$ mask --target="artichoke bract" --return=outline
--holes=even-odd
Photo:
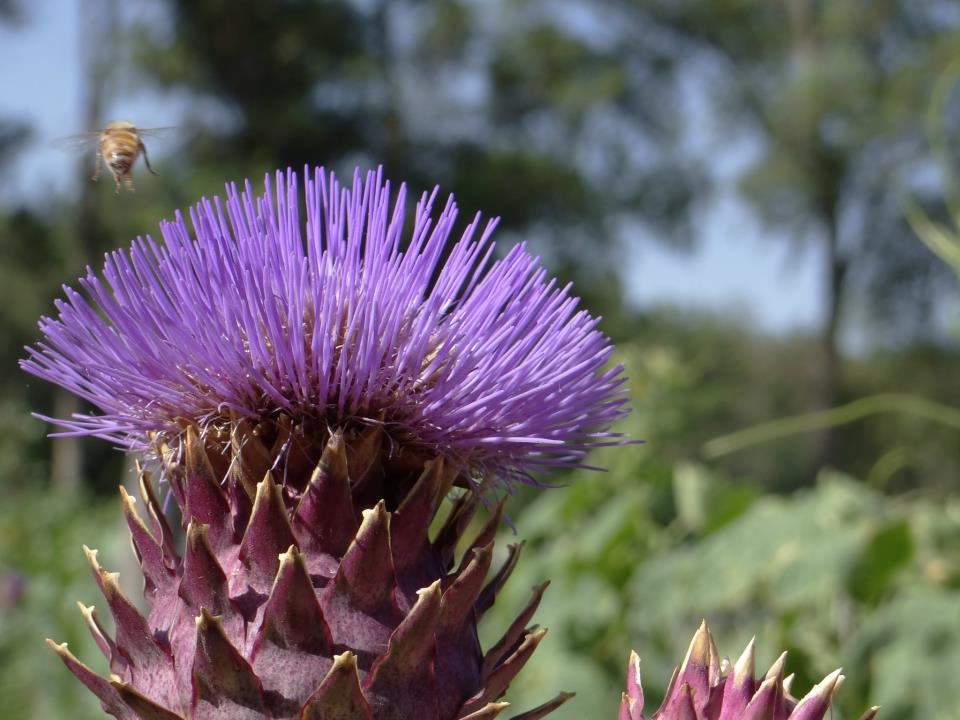
[[[675,670],[662,705],[649,720],[823,720],[830,708],[832,699],[843,680],[840,669],[832,672],[799,700],[791,695],[792,676],[785,676],[786,653],[782,654],[762,677],[756,678],[754,640],[750,641],[732,668],[727,660],[720,659],[712,634],[704,621],[694,636],[682,664]],[[622,695],[618,720],[646,720],[644,713],[644,695],[641,682],[639,656],[633,651],[629,659],[625,691]],[[879,709],[874,706],[864,713],[860,720],[873,720]]]
[[[475,217],[451,243],[457,210],[452,197],[434,218],[436,191],[422,196],[408,228],[404,187],[394,197],[380,173],[356,174],[349,188],[319,168],[278,173],[262,195],[228,186],[226,200],[204,200],[188,214],[161,225],[163,244],[147,237],[107,256],[100,276],[88,269],[80,292],[67,287],[56,317],[41,319],[42,341],[28,350],[23,369],[68,389],[95,405],[96,413],[52,420],[70,433],[101,436],[141,456],[139,502],[121,487],[122,506],[144,577],[145,616],[123,592],[92,549],[85,553],[117,629],[109,636],[93,607],[80,606],[88,627],[109,664],[109,678],[93,672],[61,644],[49,643],[110,714],[123,720],[287,718],[434,720],[495,718],[508,704],[500,699],[545,634],[530,622],[545,586],[538,587],[496,644],[482,650],[475,627],[516,564],[520,546],[512,546],[500,566],[493,566],[493,539],[504,509],[495,499],[542,468],[581,466],[590,448],[622,441],[609,427],[627,412],[623,369],[610,366],[611,344],[566,288],[558,287],[521,244],[495,260],[491,223]],[[543,717],[570,697],[564,693],[515,718]],[[176,501],[185,538],[168,524],[164,493]],[[469,531],[479,506],[494,508],[478,531]]]

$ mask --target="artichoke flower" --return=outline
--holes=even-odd
[[[754,640],[750,641],[731,669],[727,660],[720,660],[712,634],[704,621],[695,633],[682,664],[675,670],[662,705],[649,720],[823,720],[831,706],[832,698],[844,680],[840,670],[830,673],[799,701],[791,695],[792,676],[784,676],[786,653],[782,654],[761,678],[756,678]],[[625,691],[622,695],[618,720],[646,720],[640,673],[640,658],[633,651],[629,659]],[[871,707],[859,720],[873,720],[880,708]]]
[[[109,253],[100,276],[91,271],[56,304],[57,316],[40,320],[41,338],[21,364],[26,371],[68,389],[95,406],[95,413],[51,420],[70,433],[103,437],[140,457],[139,502],[121,487],[122,507],[144,578],[145,614],[119,588],[116,575],[103,568],[95,550],[84,551],[117,630],[111,637],[94,608],[80,605],[86,624],[109,664],[109,676],[98,675],[61,644],[49,642],[68,668],[97,696],[106,712],[121,720],[243,720],[256,718],[434,720],[494,718],[504,710],[506,690],[545,634],[530,622],[545,587],[540,586],[493,647],[481,649],[476,626],[517,563],[520,546],[512,546],[500,568],[493,568],[493,537],[503,518],[501,496],[545,467],[580,467],[590,448],[621,441],[609,427],[627,411],[622,368],[609,366],[611,344],[565,286],[559,288],[521,244],[495,260],[491,223],[475,217],[452,243],[457,210],[452,198],[434,215],[437,191],[422,196],[408,226],[404,186],[394,196],[378,171],[344,186],[321,169],[267,175],[264,194],[228,185],[226,199],[205,200],[161,227],[163,243],[139,237],[128,250]],[[515,718],[542,718],[570,697],[564,693]],[[468,530],[483,505],[494,509],[477,533]],[[182,533],[168,522],[168,499],[178,506]]]

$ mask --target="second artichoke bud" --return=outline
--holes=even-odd
[[[786,653],[782,654],[762,677],[756,678],[754,644],[750,642],[732,667],[727,660],[720,659],[712,634],[704,621],[694,635],[684,660],[674,673],[660,708],[650,716],[650,720],[824,720],[830,708],[833,697],[844,680],[839,669],[831,673],[799,700],[791,695],[792,676],[785,676]],[[631,653],[627,671],[626,689],[621,698],[619,720],[646,720],[644,713],[645,700],[640,677],[640,660],[636,653]],[[860,720],[873,720],[879,709],[875,707],[865,712]]]

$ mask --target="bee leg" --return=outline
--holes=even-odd
[[[98,152],[96,156],[95,167],[94,173],[91,178],[91,180],[96,181],[98,180],[101,171],[102,163],[102,155]]]
[[[139,149],[143,157],[145,165],[150,172],[155,175],[157,174],[153,169],[150,164],[148,157],[146,148],[143,142],[141,140],[139,143]]]

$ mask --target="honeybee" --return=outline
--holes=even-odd
[[[134,190],[132,171],[137,160],[141,155],[147,168],[153,175],[157,175],[150,164],[143,138],[161,134],[171,128],[139,128],[127,120],[117,120],[108,123],[99,131],[61,138],[55,142],[58,146],[87,148],[95,145],[97,150],[95,169],[91,179],[97,182],[104,164],[111,173],[115,182],[116,192],[119,193],[122,184],[129,192]]]

